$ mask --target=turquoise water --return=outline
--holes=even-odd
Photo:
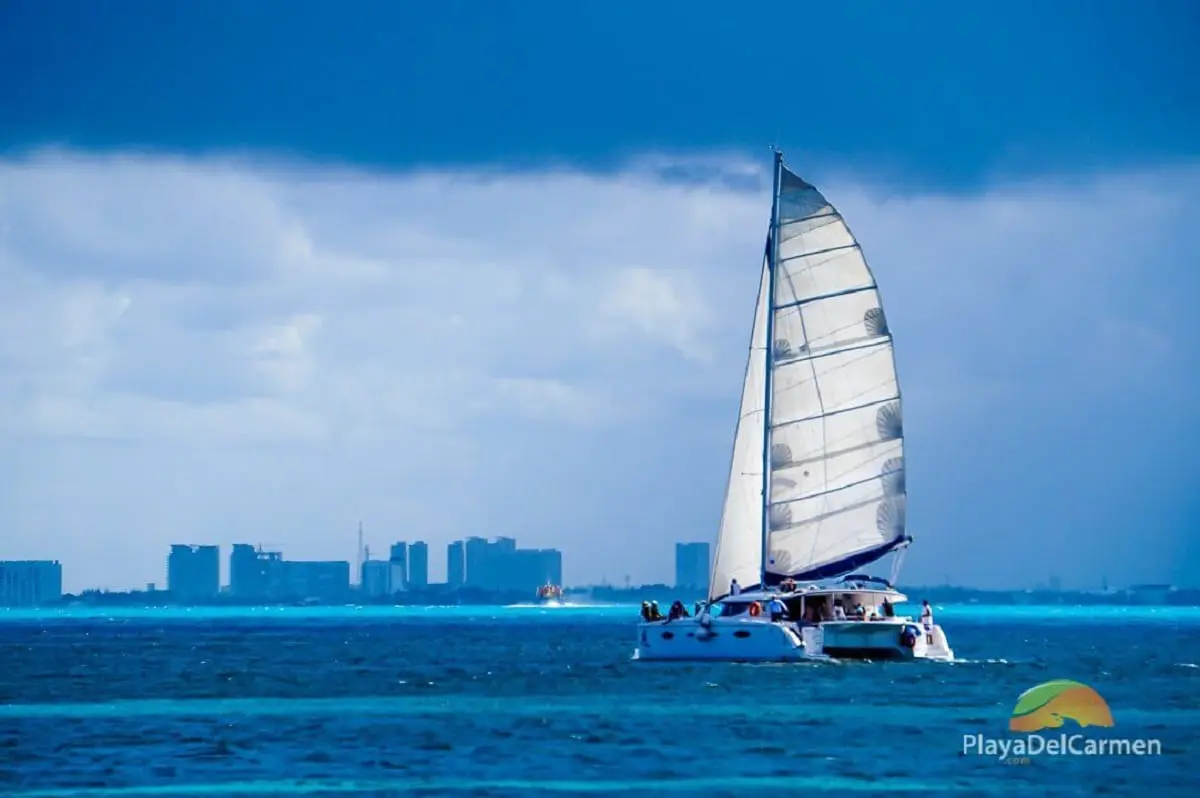
[[[0,613],[0,794],[13,796],[320,795],[498,795],[627,793],[687,795],[761,795],[763,791],[833,795],[878,795],[913,792],[980,795],[1107,794],[1197,795],[1193,764],[1200,750],[1200,611],[1194,608],[1124,607],[941,607],[937,613],[961,662],[768,665],[638,663],[631,660],[636,607],[525,607],[202,609],[74,608]],[[1089,683],[1107,700],[1117,725],[1111,730],[1066,728],[1090,738],[1123,737],[1159,740],[1161,756],[1035,757],[1028,764],[963,753],[964,734],[1008,738],[1007,721],[1021,691],[1055,677]]]

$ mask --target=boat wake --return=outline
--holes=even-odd
[[[504,605],[506,609],[547,609],[578,608],[591,605],[574,604],[569,602],[553,603],[526,602],[508,605]]]

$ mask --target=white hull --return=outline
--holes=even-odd
[[[903,629],[914,626],[910,619],[892,618],[870,621],[831,621],[813,625],[799,625],[789,622],[775,622],[762,618],[728,618],[710,618],[705,625],[695,618],[639,623],[635,659],[650,661],[686,661],[783,662],[838,659],[907,660],[919,659],[953,661],[953,653],[940,626],[933,626],[932,646],[923,633],[917,635],[911,647],[904,644]]]

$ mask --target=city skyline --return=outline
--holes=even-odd
[[[340,605],[394,601],[399,604],[441,605],[448,600],[458,604],[459,591],[469,590],[469,601],[491,603],[516,599],[538,580],[529,572],[521,573],[519,559],[487,566],[478,559],[489,548],[502,559],[514,553],[515,541],[501,538],[488,541],[479,537],[469,539],[475,546],[473,566],[468,570],[462,540],[448,545],[448,556],[455,550],[465,572],[473,569],[476,578],[437,584],[427,574],[428,545],[421,541],[393,544],[387,560],[365,559],[358,570],[362,580],[355,584],[349,561],[284,560],[282,552],[271,552],[249,544],[234,544],[228,558],[231,575],[226,585],[219,578],[219,546],[174,543],[168,558],[168,585],[145,584],[145,590],[107,591],[94,589],[72,592],[63,590],[63,566],[58,560],[0,561],[0,608],[52,606],[69,597],[89,601],[115,601],[125,606],[140,599],[142,606],[201,606],[214,604],[259,605],[311,604]],[[1016,603],[1073,601],[1085,603],[1194,604],[1200,600],[1200,586],[1155,583],[1109,585],[1105,579],[1098,589],[1066,587],[1056,574],[1031,588],[987,589],[951,583],[902,586],[902,592],[936,593],[944,601]],[[675,581],[638,585],[570,584],[551,576],[552,583],[608,601],[622,597],[635,603],[648,591],[665,589],[681,595],[703,596],[705,587],[701,579],[711,553],[707,543],[676,542]],[[552,554],[561,569],[561,555],[558,551],[516,550],[515,554]],[[505,573],[499,583],[490,574]]]
[[[900,581],[1014,587],[1060,577],[1064,586],[1187,581],[1200,567],[1200,502],[1194,489],[1200,356],[1191,298],[1200,292],[1194,210],[1200,200],[1200,124],[1193,8],[1172,2],[1140,15],[1070,0],[1049,6],[1018,2],[1034,18],[973,7],[871,10],[780,3],[769,17],[785,30],[851,30],[871,59],[851,59],[836,38],[806,37],[806,61],[835,67],[795,96],[779,89],[805,77],[791,47],[763,48],[761,10],[655,4],[637,12],[509,3],[502,42],[491,34],[499,18],[416,4],[383,5],[376,20],[304,3],[283,16],[206,3],[186,23],[133,6],[76,8],[67,28],[54,15],[0,8],[0,49],[12,58],[0,95],[0,559],[62,558],[68,586],[136,587],[161,578],[161,553],[172,541],[263,542],[311,561],[347,558],[362,519],[375,549],[391,537],[427,539],[436,573],[448,540],[480,532],[562,550],[574,582],[669,581],[674,540],[716,540],[770,204],[771,143],[846,216],[876,277],[894,341],[904,407],[908,550]]]

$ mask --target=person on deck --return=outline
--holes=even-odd
[[[932,631],[934,623],[933,618],[933,612],[928,600],[924,600],[920,620],[926,634],[927,644],[933,645],[933,636]]]
[[[737,595],[741,593],[741,588],[736,578],[731,580],[730,591],[730,595]]]
[[[771,622],[778,622],[787,618],[787,611],[786,607],[778,597],[773,597],[768,606]]]
[[[888,598],[885,598],[883,602],[883,612],[884,616],[890,618],[894,617],[894,607]]]

